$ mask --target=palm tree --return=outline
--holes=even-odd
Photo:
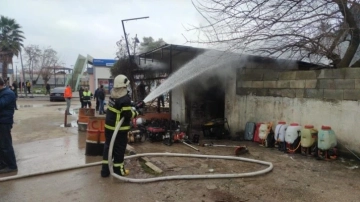
[[[23,45],[22,43],[25,38],[23,35],[23,31],[20,30],[21,26],[13,19],[4,16],[0,16],[0,63],[1,61],[3,65],[2,72],[2,76],[5,80],[7,78],[7,74],[8,64],[12,64],[12,59],[14,55],[17,56],[20,52]]]

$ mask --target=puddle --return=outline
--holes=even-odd
[[[62,106],[65,104],[35,104],[31,105],[18,105],[19,108],[34,108],[45,107],[58,106]]]
[[[66,124],[68,124],[68,127],[76,127],[77,129],[78,126],[77,121],[71,121],[71,122]],[[62,124],[59,126],[63,128],[64,126],[64,124]]]
[[[71,109],[70,107],[69,111],[73,116],[76,115],[74,116],[78,115],[79,111],[78,107],[77,109]],[[58,108],[57,110],[62,113],[65,113],[65,108]]]

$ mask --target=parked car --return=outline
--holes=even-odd
[[[65,101],[64,95],[65,87],[55,87],[55,88],[51,90],[50,95],[50,101]]]

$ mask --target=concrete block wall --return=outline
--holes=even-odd
[[[330,125],[336,133],[340,148],[346,146],[353,151],[360,154],[360,137],[358,134],[358,128],[360,113],[360,68],[346,68],[344,69],[331,69],[302,71],[296,70],[292,71],[261,69],[234,69],[232,74],[228,76],[226,89],[225,102],[225,116],[229,121],[231,135],[244,130],[246,122],[259,122],[270,121],[275,123],[278,121],[296,122],[302,125],[313,124],[317,129],[324,125]]]
[[[297,71],[283,71],[267,69],[238,69],[237,74],[236,93],[241,96],[245,95],[266,96],[298,98],[311,98],[318,99],[341,100],[359,100],[360,96],[360,68],[346,68],[344,69],[327,69],[319,70]]]

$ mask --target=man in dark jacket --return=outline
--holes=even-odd
[[[101,86],[100,84],[100,88],[97,91],[98,100],[99,104],[99,114],[102,115],[105,113],[104,108],[105,95],[105,91],[102,84]]]
[[[46,86],[46,91],[45,95],[47,95],[49,93],[50,96],[50,84],[47,83]]]
[[[94,95],[94,100],[96,100],[96,104],[95,109],[97,111],[99,111],[99,106],[100,108],[99,101],[99,97],[98,92],[100,89],[100,87],[99,87],[95,90]]]
[[[139,97],[140,100],[144,100],[146,96],[146,92],[145,85],[143,82],[142,80],[138,87]]]
[[[15,80],[12,85],[12,88],[11,88],[13,91],[15,95],[15,99],[16,97],[15,102],[15,110],[18,110],[17,106],[16,101],[18,97],[18,88],[17,83]]]
[[[83,95],[84,90],[83,87],[80,87],[79,92],[79,96],[81,104],[81,108],[84,108],[85,104],[84,106]]]
[[[15,106],[15,96],[14,92],[5,86],[4,80],[0,77],[0,173],[6,173],[10,172],[17,171],[17,166],[16,159],[12,143],[11,131],[13,123],[13,118]]]

